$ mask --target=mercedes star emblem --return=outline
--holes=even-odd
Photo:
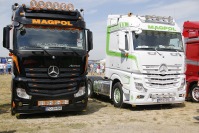
[[[56,66],[50,66],[48,69],[48,75],[53,78],[57,78],[59,75],[59,68]]]
[[[159,72],[164,75],[165,75],[168,70],[167,66],[164,64],[162,64],[159,68]]]

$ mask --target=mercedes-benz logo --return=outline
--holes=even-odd
[[[168,70],[167,66],[164,64],[162,64],[159,68],[159,72],[164,75],[165,75]]]
[[[59,75],[59,68],[56,66],[50,66],[48,69],[48,75],[53,78],[57,78]]]

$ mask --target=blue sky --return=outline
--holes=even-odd
[[[131,12],[136,15],[151,15],[170,16],[174,17],[176,21],[182,30],[183,22],[188,20],[199,21],[198,8],[199,0],[69,0],[71,1],[65,0],[44,0],[45,2],[49,1],[53,2],[66,3],[73,3],[76,9],[84,8],[84,14],[85,20],[87,24],[87,28],[93,31],[94,37],[94,49],[90,53],[90,59],[101,59],[105,58],[106,27],[107,17],[110,14],[127,14]],[[20,4],[29,4],[29,0],[0,0],[0,18],[1,22],[0,27],[0,42],[2,42],[2,37],[3,27],[7,25],[7,24],[11,24],[11,15],[12,13],[11,8],[12,4],[17,2]],[[2,47],[2,43],[0,43],[0,56],[8,56],[8,51]]]

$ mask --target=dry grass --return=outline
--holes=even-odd
[[[15,117],[10,115],[10,87],[11,75],[0,75],[0,133],[4,132],[15,133],[15,132],[24,133],[28,132],[33,133],[37,132],[40,133],[48,133],[61,132],[74,133],[78,132],[85,133],[91,133],[95,132],[106,133],[137,132],[141,132],[145,133],[151,132],[155,133],[170,132],[192,132],[194,133],[199,131],[199,122],[192,118],[195,116],[199,116],[199,104],[197,103],[185,102],[185,105],[182,104],[178,105],[179,104],[168,106],[139,106],[132,108],[131,106],[121,109],[114,108],[112,104],[110,99],[105,97],[100,97],[93,99],[89,99],[88,107],[86,112],[81,112],[51,113],[30,115],[26,115],[24,118],[19,120]]]
[[[10,108],[10,87],[11,79],[11,75],[0,75],[0,114],[7,112],[9,112]]]

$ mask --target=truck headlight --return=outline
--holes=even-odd
[[[145,92],[146,92],[146,89],[144,88],[142,83],[139,83],[135,82],[135,88],[140,91]]]
[[[178,88],[178,92],[179,91],[183,90],[186,83],[185,78],[183,78],[181,82],[180,88]]]
[[[25,89],[19,88],[16,89],[17,92],[17,96],[24,99],[31,99],[31,96],[26,93]]]
[[[79,97],[85,94],[86,90],[85,83],[83,81],[80,85],[79,90],[75,95],[74,93],[74,97]]]

